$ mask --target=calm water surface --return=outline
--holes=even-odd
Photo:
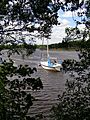
[[[41,67],[39,65],[41,58],[42,55],[45,59],[46,57],[46,51],[35,50],[37,51],[30,56],[31,57],[26,58],[23,60],[22,61],[21,56],[14,55],[13,57],[17,64],[23,63],[21,64],[27,64],[31,66],[31,67],[35,67],[37,68],[37,72],[32,76],[36,77],[40,77],[42,81],[43,85],[43,89],[39,91],[34,91],[33,90],[32,95],[34,95],[37,100],[38,101],[35,101],[29,112],[32,116],[37,114],[41,114],[41,113],[46,117],[42,120],[47,120],[49,119],[49,115],[50,111],[49,111],[53,105],[55,105],[58,101],[58,95],[62,93],[64,90],[65,86],[65,82],[68,76],[68,75],[63,72],[64,71],[58,72],[53,72],[45,70]],[[64,60],[67,59],[74,59],[78,60],[78,54],[74,51],[50,51],[50,56],[54,57],[58,57],[56,58]]]

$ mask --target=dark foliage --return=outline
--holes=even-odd
[[[24,34],[23,36],[23,32],[27,31],[26,32],[28,33],[28,37],[32,38],[33,37],[37,37],[41,36],[48,37],[50,35],[51,31],[51,29],[52,25],[56,25],[58,24],[57,17],[58,17],[57,12],[59,9],[59,5],[57,4],[52,3],[52,1],[50,0],[43,0],[45,1],[39,0],[1,0],[0,3],[0,20],[2,23],[0,25],[0,36],[1,40],[0,43],[4,42],[5,43],[22,43],[26,41],[24,40],[26,35]],[[30,33],[35,31],[36,31],[40,34],[36,35],[33,35]],[[17,34],[17,38],[12,35]],[[7,40],[5,39],[8,38]]]
[[[66,72],[67,70],[70,76],[70,79],[68,79],[65,86],[66,86],[66,88],[65,93],[64,91],[62,95],[59,95],[59,99],[60,101],[58,105],[53,107],[52,109],[54,114],[54,120],[74,120],[72,119],[79,120],[86,120],[84,119],[89,120],[90,118],[90,113],[89,115],[90,107],[90,48],[89,51],[86,51],[84,50],[79,54],[80,60],[81,61],[69,60],[64,61],[63,65],[64,67],[64,69]]]
[[[52,2],[51,0],[43,0],[45,1],[39,0],[1,0],[0,3],[0,51],[4,49],[8,49],[8,57],[11,61],[9,63],[5,62],[4,63],[0,65],[0,119],[3,120],[23,120],[30,119],[34,120],[36,118],[31,118],[29,114],[28,116],[28,111],[33,104],[34,99],[30,93],[30,90],[37,90],[43,88],[40,78],[32,78],[32,74],[36,71],[36,68],[31,69],[29,66],[21,66],[23,65],[18,66],[14,66],[13,61],[9,58],[12,58],[10,56],[14,53],[22,54],[23,56],[26,52],[26,54],[29,55],[35,51],[36,47],[37,46],[33,46],[34,40],[31,38],[36,37],[44,37],[48,38],[51,32],[51,28],[53,24],[57,25],[58,24],[57,17],[58,17],[57,12],[59,8],[57,4]],[[35,32],[33,31],[38,32],[38,34],[31,34]],[[26,36],[28,37],[26,40]]]
[[[63,11],[67,11],[69,10],[74,12],[75,11],[80,8],[82,9],[84,4],[84,0],[81,1],[77,0],[65,0],[65,2],[64,3],[58,0],[54,0],[53,2],[50,0],[43,0],[45,1],[39,0],[1,0],[0,3],[0,44],[10,44],[11,46],[11,51],[16,50],[17,44],[21,44],[24,43],[24,46],[21,48],[25,47],[25,49],[31,49],[30,54],[32,53],[32,46],[28,46],[26,41],[25,36],[28,36],[30,38],[30,42],[32,41],[32,37],[44,37],[48,38],[51,32],[52,24],[57,25],[58,23],[57,19],[58,15],[57,12],[60,8],[60,6]],[[36,119],[29,116],[28,115],[28,111],[30,107],[33,103],[34,98],[30,95],[30,90],[36,90],[42,88],[42,84],[40,80],[40,78],[33,78],[32,79],[31,74],[33,74],[36,69],[31,69],[30,67],[21,65],[17,67],[13,65],[12,59],[9,63],[5,62],[1,65],[0,66],[0,119],[3,120],[19,120]],[[66,85],[66,89],[65,94],[64,92],[62,96],[59,96],[60,102],[58,106],[53,108],[54,114],[54,118],[57,120],[63,120],[67,119],[71,120],[75,119],[76,120],[89,120],[90,118],[89,112],[90,110],[89,105],[90,107],[90,100],[89,102],[90,96],[89,97],[90,84],[89,86],[90,78],[90,49],[85,49],[87,50],[82,49],[84,50],[81,50],[81,54],[79,56],[81,60],[81,62],[73,61],[75,60],[70,61],[70,60],[63,62],[66,72],[68,67],[72,74],[72,77],[74,77],[74,80],[67,81]],[[90,1],[88,0],[87,0],[85,4],[86,12],[84,13],[78,13],[78,16],[82,17],[85,13],[88,19],[83,18],[82,22],[77,20],[73,18],[76,23],[76,28],[74,29],[68,29],[67,31],[67,36],[66,40],[68,40],[68,38],[72,38],[71,33],[73,33],[73,37],[75,35],[79,35],[80,31],[77,29],[77,25],[80,24],[84,23],[86,25],[86,29],[82,35],[83,35],[83,40],[84,42],[88,32],[89,33],[90,33],[90,10],[89,5],[90,7]],[[36,34],[32,35],[31,32],[33,32],[36,31],[40,34]],[[23,32],[29,33],[24,35]],[[74,72],[75,72],[77,76],[74,76]],[[89,41],[90,39],[90,34],[87,35],[89,35]],[[8,57],[10,58],[10,53]]]
[[[76,28],[74,28],[66,29],[67,36],[66,39],[67,42],[76,38],[77,40],[78,38],[78,34],[82,35],[81,36],[81,43],[78,54],[79,56],[79,61],[73,60],[65,60],[63,63],[63,65],[64,71],[69,73],[69,79],[67,79],[67,81],[65,85],[65,90],[62,95],[59,95],[59,104],[58,104],[52,108],[53,118],[55,120],[89,120],[90,118],[90,112],[89,114],[90,108],[90,45],[89,47],[90,39],[90,29],[89,25],[90,19],[89,14],[90,16],[90,11],[89,7],[90,1],[88,0],[86,2],[86,4],[84,0],[81,1],[83,2],[79,3],[79,1],[70,0],[70,1],[67,0],[66,5],[67,10],[69,10],[70,8],[71,11],[76,10],[82,6],[84,4],[86,7],[86,12],[85,14],[87,18],[88,19],[83,22],[83,19],[81,22],[85,24],[85,29],[82,33],[77,29],[77,25],[82,23],[76,24]],[[68,8],[68,2],[70,2],[72,3],[70,4],[75,6],[73,10],[71,5]],[[67,39],[70,38],[72,39]],[[77,23],[77,21],[75,22]]]
[[[78,49],[83,48],[84,49],[85,48],[89,48],[90,46],[90,41],[89,40],[85,41],[82,42],[82,40],[78,40],[68,41],[62,40],[62,43],[50,44],[49,47],[51,49],[55,49],[53,48],[59,49],[60,48],[69,49],[80,50]],[[39,46],[39,48],[40,48],[40,47]]]
[[[43,88],[42,83],[40,79],[41,78],[32,78],[31,76],[36,70],[36,68],[31,69],[30,67],[26,65],[24,66],[21,65],[17,67],[15,65],[14,66],[12,61],[8,62],[4,62],[1,66],[0,64],[0,120],[28,120],[26,119],[30,118],[30,114],[28,114],[28,111],[33,104],[34,99],[35,100],[33,96],[32,96],[30,91],[33,90],[38,90],[42,88]]]

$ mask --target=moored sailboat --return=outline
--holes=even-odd
[[[60,71],[62,68],[62,61],[61,60],[58,62],[57,58],[53,58],[49,56],[48,43],[48,39],[47,41],[47,60],[45,61],[41,61],[41,63],[40,63],[42,67],[43,68],[47,70],[56,71]]]

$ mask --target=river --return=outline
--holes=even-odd
[[[16,62],[18,64],[22,63],[23,64],[27,64],[31,66],[31,67],[35,67],[37,68],[37,72],[32,76],[36,77],[40,77],[42,81],[43,85],[43,89],[38,91],[34,91],[33,90],[32,95],[38,100],[34,102],[33,105],[30,110],[29,113],[30,114],[33,116],[37,114],[43,114],[44,118],[41,120],[49,120],[50,110],[54,104],[55,105],[58,101],[58,95],[62,93],[64,91],[65,85],[66,80],[68,76],[68,74],[65,74],[63,71],[59,72],[53,72],[45,70],[40,66],[39,67],[39,63],[41,58],[41,53],[45,59],[46,57],[46,51],[44,50],[45,51],[40,51],[38,48],[30,57],[26,57],[23,61],[21,58],[21,56],[15,55],[14,54],[13,58]],[[50,56],[58,57],[56,58],[64,60],[67,59],[76,59],[76,60],[78,59],[78,55],[77,52],[73,51],[51,51],[49,52]]]

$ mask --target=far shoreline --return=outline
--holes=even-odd
[[[49,50],[56,51],[78,51],[78,49],[72,48],[49,48]],[[42,49],[44,48],[36,48],[42,50],[46,50],[46,48]]]

